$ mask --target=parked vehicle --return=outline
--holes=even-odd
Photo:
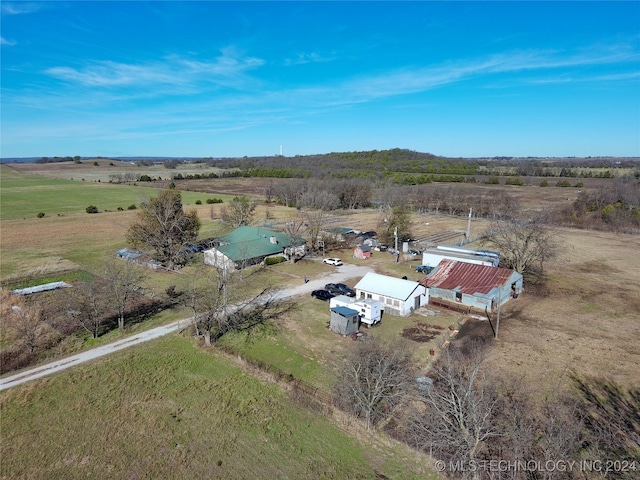
[[[342,294],[342,290],[335,284],[331,283],[329,283],[324,286],[324,289],[330,293],[335,295],[339,295]]]
[[[331,293],[326,290],[314,290],[311,294],[311,296],[317,299],[326,301],[330,299],[335,297],[335,295]]]
[[[416,272],[428,274],[433,270],[433,267],[425,265],[420,265],[416,267]]]
[[[407,253],[410,255],[414,256],[419,255],[419,252],[415,250],[409,250]]]
[[[339,290],[340,294],[345,295],[351,297],[355,297],[356,294],[354,290],[345,284],[343,283],[339,283],[334,286]]]
[[[322,261],[326,264],[335,266],[339,266],[343,265],[343,262],[338,258],[326,258]]]

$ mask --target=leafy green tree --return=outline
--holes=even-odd
[[[167,189],[161,191],[156,198],[152,198],[143,202],[137,212],[137,218],[130,227],[127,233],[127,240],[132,246],[143,249],[152,250],[156,259],[169,268],[181,263],[185,260],[186,247],[197,239],[198,234],[201,224],[196,211],[185,213],[183,209],[180,190],[174,189]]]
[[[380,220],[378,226],[378,237],[382,243],[392,245],[395,241],[395,234],[397,230],[398,242],[408,241],[411,237],[411,210],[409,206],[405,204],[399,204],[392,208],[386,207]]]
[[[251,201],[248,197],[244,196],[236,197],[229,203],[228,207],[223,207],[221,211],[222,221],[230,227],[235,228],[245,225],[249,225],[253,218],[256,206],[255,202]]]

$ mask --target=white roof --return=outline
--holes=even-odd
[[[67,288],[72,286],[64,282],[60,281],[58,282],[53,282],[36,286],[21,289],[13,290],[12,293],[22,295],[27,295],[56,289],[61,288]]]
[[[416,289],[420,286],[418,282],[383,275],[371,272],[369,272],[355,285],[355,289],[362,290],[375,294],[402,300],[408,299]]]

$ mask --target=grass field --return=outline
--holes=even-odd
[[[86,214],[86,206],[95,205],[100,212],[115,211],[119,208],[126,209],[131,205],[139,206],[141,201],[157,195],[158,187],[150,186],[102,183],[52,178],[21,172],[7,165],[0,165],[0,221],[35,218],[39,212],[45,213],[45,218],[81,214]],[[202,193],[182,191],[183,204],[188,208],[195,207],[195,201],[200,200],[204,205],[208,196]],[[217,196],[225,201],[231,200],[231,196],[222,194]]]
[[[347,435],[322,417],[293,402],[275,385],[256,380],[226,359],[196,347],[190,339],[170,337],[110,357],[90,365],[4,392],[0,396],[2,415],[1,478],[64,479],[97,478],[208,478],[233,479],[266,478],[370,479],[381,473],[385,478],[428,479],[426,461],[398,445],[365,444]]]
[[[391,478],[430,478],[425,463],[393,444],[377,443],[376,437],[358,434],[361,444],[342,434],[324,420],[291,402],[276,386],[262,382],[232,366],[229,359],[198,348],[186,339],[170,338],[49,379],[27,384],[0,394],[2,441],[1,476],[8,478],[54,478],[69,470],[69,478],[139,478],[151,471],[151,478],[264,478],[375,478],[376,471]],[[540,286],[525,285],[525,292],[502,309],[499,336],[489,361],[494,370],[519,377],[541,393],[571,373],[581,378],[604,378],[625,389],[640,385],[640,346],[636,340],[640,332],[640,236],[562,229],[557,233],[565,248],[561,258],[547,269],[548,281]],[[112,211],[90,216],[83,211],[89,203],[108,209],[90,198],[101,198],[117,208],[121,193],[144,188],[33,177],[1,166],[0,280],[95,269],[125,243],[123,237],[136,211]],[[249,342],[241,335],[227,339],[251,359],[269,363],[300,379],[328,390],[335,378],[334,363],[354,342],[327,331],[328,304],[308,298],[299,298],[297,310]],[[220,205],[193,205],[213,194],[233,195],[232,188],[239,188],[238,194],[257,194],[262,179],[224,179],[209,193],[183,192],[188,208],[196,208],[203,223],[201,238],[224,233],[218,220]],[[305,276],[319,279],[331,268],[307,260],[294,264],[281,264],[256,273],[246,272],[244,288],[252,293],[267,285],[299,284]],[[382,324],[366,333],[392,338],[422,322],[443,329],[460,321],[461,315],[441,310],[435,317],[384,317]],[[576,197],[577,189],[508,187],[525,205],[550,209]],[[394,262],[391,255],[376,252],[370,260],[352,260],[350,249],[326,252],[350,262],[368,264],[381,273],[418,279],[413,261]],[[414,213],[413,226],[415,238],[442,230],[466,230],[466,218]],[[364,231],[376,229],[380,214],[374,209],[344,213],[337,223]],[[74,206],[67,214],[35,218],[40,208],[27,204],[48,198],[41,189],[62,206],[66,200]],[[471,318],[460,331],[460,338],[491,336],[489,323]],[[258,207],[258,221],[279,221],[295,214],[295,209]],[[158,292],[180,281],[181,274],[154,273],[148,282]],[[435,339],[426,343],[413,342],[416,360],[426,372],[431,360],[427,352],[439,342]],[[5,216],[5,195],[27,215]],[[485,220],[473,219],[472,237],[487,227]],[[317,438],[317,445],[303,438],[295,430],[307,431]],[[180,313],[168,312],[148,323],[167,321]],[[289,454],[292,465],[278,466]],[[146,325],[137,325],[126,333],[131,334]],[[346,428],[352,436],[357,422]],[[193,473],[186,465],[193,461]]]

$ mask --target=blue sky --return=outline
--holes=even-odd
[[[1,1],[1,157],[80,156],[134,156],[227,157],[274,155],[281,151],[286,156],[345,151],[403,148],[445,156],[640,156],[640,2],[486,2],[478,1],[456,2],[176,2]]]

